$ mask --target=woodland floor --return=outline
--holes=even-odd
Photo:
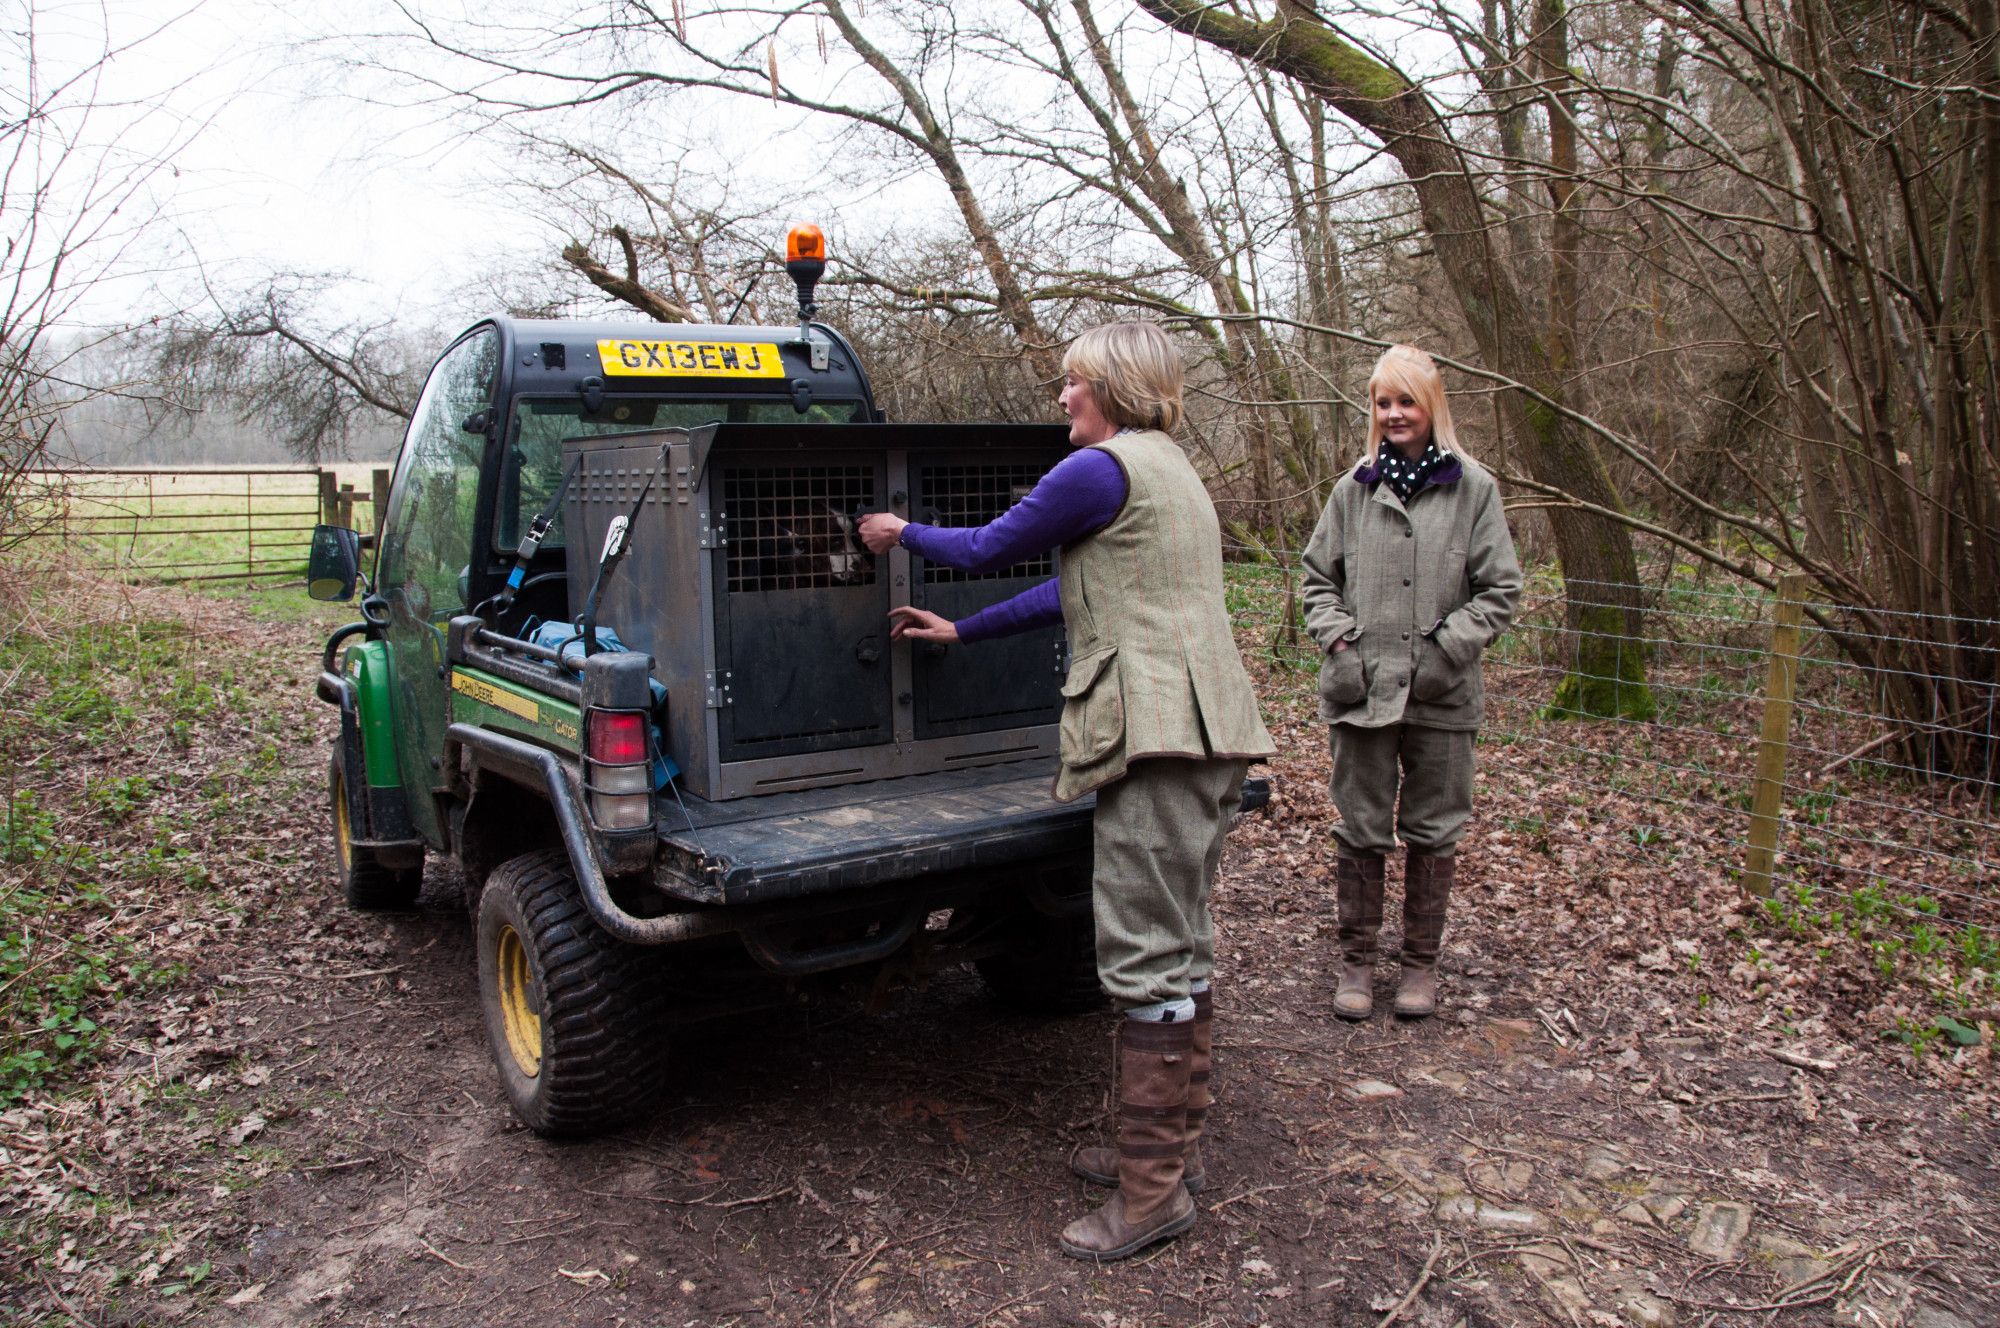
[[[1916,996],[1759,930],[1719,871],[1611,851],[1584,813],[1540,816],[1534,844],[1513,829],[1545,793],[1547,751],[1527,743],[1483,748],[1479,821],[1466,845],[1437,1019],[1345,1025],[1330,1016],[1333,920],[1322,729],[1303,719],[1281,727],[1273,809],[1239,825],[1214,900],[1220,943],[1209,1187],[1194,1231],[1140,1259],[1099,1269],[1060,1256],[1055,1233],[1102,1196],[1067,1174],[1066,1155],[1096,1134],[1111,1052],[1109,1018],[1025,1019],[998,1006],[972,973],[950,973],[874,1012],[838,996],[693,1028],[674,1042],[672,1092],[652,1117],[613,1139],[552,1145],[519,1128],[501,1098],[482,1035],[461,883],[434,865],[418,912],[374,917],[345,911],[333,891],[322,771],[335,716],[310,691],[325,623],[163,593],[123,596],[104,620],[179,617],[201,646],[236,660],[228,703],[167,741],[144,678],[124,680],[131,742],[87,750],[55,738],[6,753],[59,812],[54,831],[115,848],[126,831],[85,795],[108,770],[154,780],[156,816],[180,798],[178,852],[201,868],[112,899],[106,915],[176,973],[111,1008],[101,1057],[0,1112],[0,1322],[88,1324],[859,1324],[900,1326],[1217,1324],[1894,1325],[1959,1328],[2000,1323],[2000,1182],[1990,1045],[1921,1054],[1881,1036],[1884,1014]]]

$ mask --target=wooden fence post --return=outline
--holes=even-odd
[[[1744,870],[1745,887],[1752,896],[1768,897],[1773,891],[1772,877],[1782,810],[1784,779],[1798,674],[1798,657],[1808,578],[1802,573],[1790,573],[1779,578],[1771,633],[1766,686]]]
[[[338,478],[336,473],[329,469],[321,469],[317,472],[318,484],[318,500],[321,524],[337,524],[338,506]]]
[[[333,524],[346,528],[354,528],[354,510],[356,498],[356,488],[351,485],[342,485],[338,492],[337,520]]]
[[[385,520],[392,471],[386,468],[374,468],[371,474],[371,506],[373,531],[379,538]]]

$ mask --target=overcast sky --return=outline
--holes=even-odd
[[[0,0],[36,18],[39,63],[50,75],[95,56],[109,23],[111,43],[130,48],[114,58],[107,87],[166,107],[146,124],[122,131],[127,139],[190,137],[161,183],[172,216],[203,272],[219,285],[253,284],[258,275],[282,270],[352,274],[338,296],[364,315],[429,311],[468,299],[466,286],[477,278],[546,261],[561,249],[569,220],[512,188],[520,167],[503,136],[470,134],[468,120],[438,108],[409,105],[418,95],[407,82],[352,67],[356,31],[410,30],[389,0]],[[691,113],[710,120],[671,127],[695,147],[695,168],[726,173],[735,155],[754,152],[767,175],[800,118],[733,101],[704,106],[691,97]],[[786,224],[837,204],[809,169],[801,169],[792,215],[773,218],[774,243]],[[130,280],[105,289],[85,307],[108,321],[138,297]],[[97,133],[114,122],[100,113]]]
[[[433,115],[367,104],[368,80],[339,68],[337,52],[318,42],[366,6],[322,0],[280,5],[267,0],[207,0],[159,38],[158,57],[193,81],[179,97],[210,121],[180,159],[179,211],[203,261],[226,274],[275,269],[349,272],[358,280],[351,296],[387,311],[434,302],[507,255],[548,247],[551,231],[516,210],[505,192],[489,187],[505,163],[498,149],[458,134]],[[127,18],[160,11],[158,0],[143,0],[128,9]]]

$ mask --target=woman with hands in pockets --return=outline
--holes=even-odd
[[[979,573],[1061,548],[1060,577],[955,623],[913,606],[893,610],[895,638],[966,644],[1062,621],[1073,657],[1065,684],[1055,796],[1066,801],[1095,791],[1093,897],[1099,977],[1119,1011],[1117,1145],[1077,1151],[1071,1170],[1117,1191],[1100,1210],[1067,1226],[1060,1247],[1070,1256],[1101,1262],[1123,1258],[1191,1227],[1204,1172],[1199,1146],[1210,1095],[1213,935],[1207,901],[1247,764],[1275,753],[1233,640],[1224,601],[1219,523],[1203,483],[1170,433],[1182,415],[1182,360],[1163,332],[1147,323],[1095,327],[1076,338],[1065,355],[1061,400],[1074,450],[1010,511],[982,528],[945,529],[871,513],[859,525],[864,543],[878,555],[897,543],[932,562]]]
[[[1373,974],[1383,910],[1385,861],[1399,838],[1406,847],[1401,970],[1394,1009],[1399,1017],[1424,1018],[1436,1008],[1436,970],[1455,870],[1455,850],[1471,808],[1474,736],[1484,717],[1480,654],[1511,622],[1523,579],[1495,480],[1459,446],[1440,374],[1429,354],[1400,344],[1382,353],[1369,380],[1370,423],[1367,454],[1335,487],[1303,556],[1305,625],[1326,654],[1319,674],[1320,716],[1331,725],[1332,795],[1338,811],[1336,882],[1341,971],[1332,1009],[1342,1019],[1365,1020],[1373,1010]]]

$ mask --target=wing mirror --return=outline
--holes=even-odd
[[[353,599],[360,577],[360,554],[362,538],[355,530],[321,523],[315,526],[311,542],[307,573],[307,594],[315,600],[343,602]]]

